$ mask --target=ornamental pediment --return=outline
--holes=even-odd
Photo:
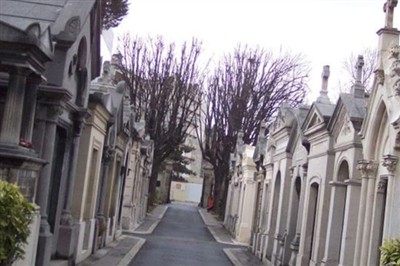
[[[315,130],[319,130],[320,128],[324,126],[324,119],[320,113],[319,113],[315,107],[313,107],[309,112],[303,124],[303,127],[302,127],[305,133],[310,132]]]
[[[271,128],[271,132],[272,134],[275,132],[279,131],[280,129],[292,126],[292,123],[294,119],[294,115],[290,106],[286,104],[283,104],[279,109],[278,115],[273,123]]]

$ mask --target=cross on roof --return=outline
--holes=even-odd
[[[327,91],[327,84],[330,73],[329,66],[325,66],[323,67],[322,76],[322,91]]]
[[[386,13],[385,18],[385,28],[393,28],[393,20],[394,8],[397,6],[398,0],[387,0],[387,2],[385,3],[383,8],[385,13]]]
[[[357,59],[356,66],[355,65],[356,69],[356,83],[362,83],[362,71],[364,64],[364,60],[362,55],[359,55]]]

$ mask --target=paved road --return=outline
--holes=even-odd
[[[145,244],[129,265],[134,266],[215,266],[232,265],[224,253],[223,248],[228,246],[216,242],[201,219],[197,208],[192,206],[171,204],[164,217],[152,234],[145,237],[147,240]]]

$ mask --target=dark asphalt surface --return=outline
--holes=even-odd
[[[222,249],[230,246],[216,242],[208,230],[201,217],[198,212],[197,208],[192,206],[171,204],[163,218],[157,227],[151,235],[143,236],[147,241],[132,261],[129,266],[200,266],[217,266],[232,265]]]

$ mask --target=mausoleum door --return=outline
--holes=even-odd
[[[58,228],[62,205],[59,204],[60,196],[62,194],[62,177],[64,158],[65,149],[66,143],[66,135],[65,131],[57,126],[54,147],[54,155],[52,159],[52,164],[50,184],[50,188],[48,206],[47,212],[48,214],[48,220],[50,227],[51,233],[55,236],[53,240],[53,253],[55,252],[57,244],[56,244],[58,232]]]

